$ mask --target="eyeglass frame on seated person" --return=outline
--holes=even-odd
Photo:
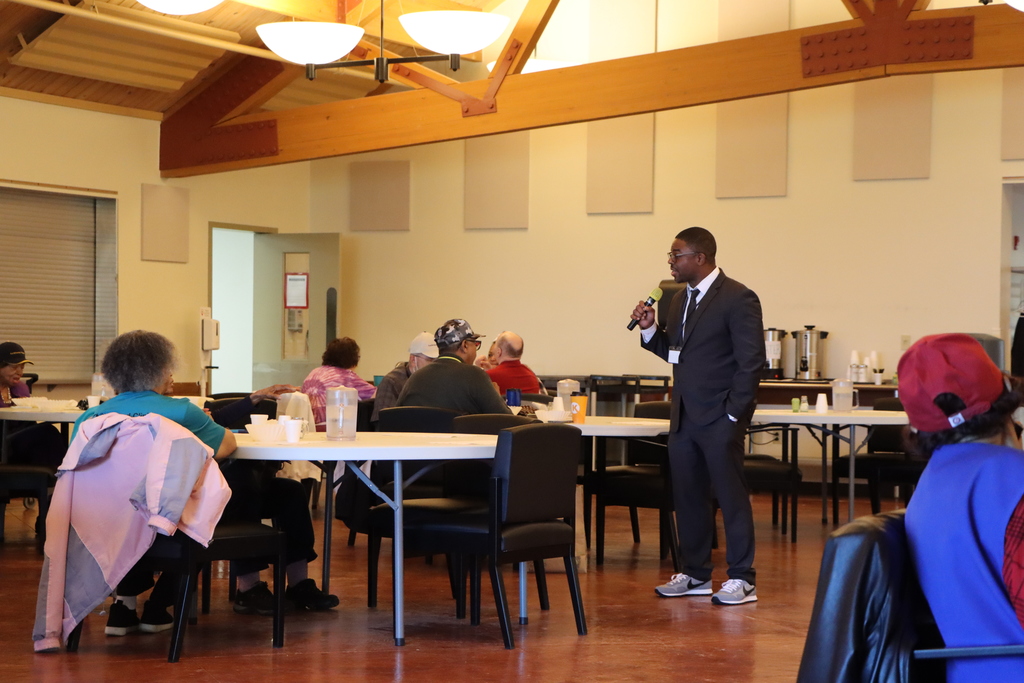
[[[478,339],[467,339],[463,341],[466,341],[475,344],[477,349],[481,349],[482,342]]]
[[[676,253],[678,252],[669,251],[671,252],[667,252],[668,259],[673,262],[685,256],[696,255],[704,252],[693,252],[695,251]]]

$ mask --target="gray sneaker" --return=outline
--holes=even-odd
[[[674,574],[668,583],[656,587],[655,591],[659,596],[666,597],[676,597],[702,595],[708,595],[712,594],[712,585],[710,580],[704,581],[700,581],[680,572],[679,574]]]
[[[722,586],[719,591],[714,594],[712,598],[712,603],[719,605],[737,605],[757,601],[756,587],[752,584],[740,579],[729,579]]]

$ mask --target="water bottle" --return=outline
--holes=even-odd
[[[353,388],[339,386],[326,388],[326,432],[328,440],[354,440],[356,436],[356,427],[358,408],[358,392]]]
[[[571,411],[572,407],[572,394],[580,392],[580,384],[577,380],[563,379],[557,382],[556,396],[562,399],[563,410]]]

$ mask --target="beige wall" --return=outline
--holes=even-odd
[[[308,230],[308,163],[251,171],[223,174],[167,182],[190,189],[189,259],[187,264],[148,262],[140,260],[140,200],[142,183],[162,184],[158,168],[159,127],[156,122],[34,103],[0,97],[0,179],[90,188],[116,192],[118,210],[119,330],[148,329],[167,335],[178,347],[182,360],[175,378],[179,381],[199,381],[198,309],[208,304],[208,226],[210,221],[268,226],[284,231]]]

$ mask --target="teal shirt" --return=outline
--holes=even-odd
[[[121,393],[95,407],[88,409],[76,420],[72,440],[81,423],[95,416],[111,413],[117,413],[135,417],[156,413],[186,428],[216,453],[220,446],[226,430],[217,424],[201,409],[197,407],[187,399],[176,399],[161,395],[153,391]]]

